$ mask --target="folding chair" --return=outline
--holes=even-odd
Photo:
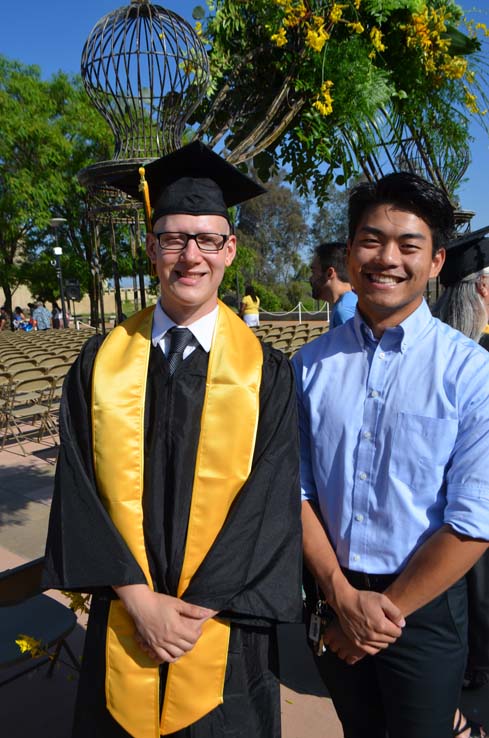
[[[12,376],[7,372],[0,372],[0,429],[5,426],[8,408],[10,404],[10,397],[12,385]]]
[[[7,437],[13,438],[19,445],[24,456],[27,455],[23,446],[22,440],[26,441],[29,435],[37,435],[39,443],[46,429],[50,434],[55,444],[57,442],[49,423],[49,415],[52,399],[54,382],[51,377],[44,377],[25,380],[13,385],[10,398],[10,402],[6,410],[6,416],[5,425],[1,448],[3,451]],[[30,432],[25,429],[26,424],[31,427]]]
[[[75,627],[77,621],[75,615],[69,607],[42,593],[41,576],[44,558],[40,558],[28,563],[0,573],[0,669],[12,667],[28,662],[26,667],[0,682],[1,687],[46,663],[50,663],[47,676],[51,676],[62,650],[66,651],[74,667],[79,670],[80,664],[65,640]],[[30,653],[22,653],[16,641],[21,635],[27,635],[40,641],[49,653],[34,659]]]

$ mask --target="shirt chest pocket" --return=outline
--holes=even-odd
[[[445,467],[451,456],[458,432],[458,421],[449,419],[428,417],[401,412],[398,412],[393,434],[390,461],[390,471],[393,477],[414,489],[424,489],[428,486],[438,488],[443,481]]]

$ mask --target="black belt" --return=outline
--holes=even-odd
[[[397,578],[398,574],[373,574],[362,572],[353,571],[342,567],[342,571],[349,583],[355,588],[361,590],[369,590],[381,592],[385,590]]]

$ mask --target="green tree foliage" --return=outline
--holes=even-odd
[[[310,233],[310,242],[311,252],[320,242],[331,241],[342,241],[346,242],[348,235],[348,191],[332,186],[328,189],[328,199],[326,203],[314,212],[311,220]]]
[[[97,160],[110,158],[113,139],[107,126],[89,102],[80,79],[71,79],[60,72],[48,81],[42,80],[38,67],[28,67],[0,56],[0,127],[3,133],[0,139],[0,285],[4,290],[7,306],[11,306],[13,291],[20,282],[27,284],[35,295],[50,300],[59,298],[55,271],[51,264],[54,236],[49,221],[54,217],[63,217],[68,222],[59,229],[59,244],[63,249],[62,263],[64,276],[79,279],[84,291],[90,290],[91,284],[89,265],[92,245],[87,214],[88,205],[86,192],[80,185],[76,175],[79,170]]]
[[[39,69],[35,67],[26,67],[0,56],[0,128],[2,132],[0,139],[0,284],[5,293],[7,306],[11,307],[12,292],[19,283],[20,264],[25,254],[28,239],[47,226],[50,219],[52,204],[63,200],[63,182],[58,173],[68,153],[68,145],[60,130],[59,118],[63,105],[63,98],[58,80],[48,83],[41,82]]]
[[[287,166],[287,176],[303,194],[325,201],[331,181],[343,184],[363,166],[381,142],[390,141],[393,161],[412,159],[413,151],[402,148],[411,137],[422,147],[422,162],[434,180],[444,165],[457,171],[467,141],[470,115],[481,116],[488,102],[483,92],[484,82],[480,37],[488,31],[483,24],[471,24],[464,18],[462,9],[454,0],[349,0],[246,0],[211,0],[206,18],[199,7],[197,29],[208,46],[213,77],[207,100],[194,117],[211,143],[224,143],[233,164],[253,160],[263,180],[280,165]],[[447,175],[447,187],[451,193],[457,182],[458,171]]]
[[[254,249],[258,257],[257,268],[260,282],[270,285],[275,283],[285,285],[291,281],[301,264],[303,251],[307,240],[308,228],[304,213],[305,209],[304,204],[291,189],[283,184],[283,173],[268,183],[267,193],[242,205],[240,210],[239,231],[241,242]]]

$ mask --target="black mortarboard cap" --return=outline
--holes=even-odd
[[[150,201],[153,208],[152,223],[165,215],[180,213],[195,215],[219,215],[228,218],[228,208],[264,193],[265,189],[199,141],[195,141],[145,166],[145,177],[148,184]],[[139,189],[140,177],[138,167],[118,180],[111,183],[136,199],[143,199]]]
[[[489,231],[489,226],[487,226],[464,235],[450,242],[446,248],[446,259],[444,264],[440,273],[440,281],[446,287],[456,283],[469,275],[480,271],[489,265],[489,238],[484,237]]]

